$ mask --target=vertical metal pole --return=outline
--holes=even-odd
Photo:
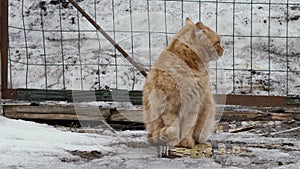
[[[287,98],[289,95],[289,19],[287,19],[286,24],[286,38],[285,36],[286,40],[286,94]],[[286,18],[290,17],[289,16],[289,1],[287,1],[286,8]]]
[[[235,72],[236,74],[235,69],[235,52],[236,54],[235,49],[235,20],[236,20],[235,16],[236,4],[235,0],[233,2],[233,10],[232,8],[233,16],[233,22],[232,31],[233,29],[232,38],[233,42],[232,47],[232,53],[233,51],[232,58],[232,80],[233,94],[236,94],[235,87],[236,89],[235,84],[235,75],[236,77]]]
[[[0,26],[0,57],[1,57],[0,62],[1,68],[0,69],[1,73],[0,71],[0,79],[2,80],[1,75],[2,69],[1,71],[2,66],[2,61],[1,63],[2,55],[2,38],[1,40],[2,34],[2,30]],[[2,12],[0,12],[0,25],[2,25]],[[0,2],[0,11],[3,11],[2,6],[2,2]],[[2,92],[2,91],[0,91],[0,102],[1,104]],[[2,85],[1,87],[2,81],[0,81],[0,86],[2,90]]]
[[[8,46],[8,0],[1,0],[0,5],[0,44],[1,62],[1,87],[2,95],[4,94],[4,90],[5,92],[8,88]]]

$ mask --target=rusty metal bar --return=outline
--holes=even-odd
[[[70,3],[86,18],[101,34],[117,49],[124,57],[125,58],[135,67],[136,67],[139,72],[145,77],[147,77],[147,73],[143,67],[132,59],[127,53],[127,52],[123,50],[120,45],[115,42],[102,28],[88,15],[77,3],[72,0],[69,0]]]
[[[254,106],[262,106],[279,107],[283,107],[298,106],[296,105],[288,104],[287,99],[287,97],[283,96],[264,96],[246,95],[226,95],[226,105],[235,105]]]
[[[5,89],[6,91],[8,88],[8,0],[1,0],[0,4],[0,43],[1,61],[1,87],[2,93],[5,93]],[[4,96],[3,97],[4,99]]]

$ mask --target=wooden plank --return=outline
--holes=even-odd
[[[59,120],[74,120],[74,119],[95,121],[104,119],[108,121],[113,121],[134,122],[143,123],[143,115],[142,110],[138,110],[120,109],[118,110],[114,109],[110,109],[91,106],[83,106],[79,107],[60,105],[51,106],[45,105],[41,106],[19,105],[4,105],[3,108],[5,116],[10,118],[21,119],[38,119]],[[300,111],[279,113],[273,112],[257,112],[249,110],[248,112],[227,111],[223,112],[222,116],[221,121],[287,121],[300,120]]]
[[[9,118],[18,119],[24,119],[57,120],[80,120],[97,121],[105,119],[110,115],[110,111],[111,110],[102,108],[96,109],[99,111],[95,111],[95,107],[84,107],[62,106],[36,106],[24,105],[20,106],[14,105],[5,105],[3,106],[4,116],[5,116]]]
[[[250,110],[249,111],[250,112],[225,111],[222,116],[221,121],[275,121],[286,121],[299,120],[300,118],[300,112],[288,112],[284,113],[266,112],[254,112]],[[142,110],[130,110],[122,109],[120,110],[115,110],[111,111],[111,115],[109,119],[111,121],[130,121],[143,123],[143,115]]]
[[[206,157],[210,158],[214,156],[220,155],[224,155],[228,154],[240,156],[250,156],[251,152],[253,152],[248,149],[250,148],[254,148],[271,149],[279,151],[281,150],[288,151],[300,151],[299,147],[294,147],[293,144],[289,145],[285,145],[281,143],[278,144],[274,143],[249,143],[241,141],[228,143],[225,141],[215,141],[209,140],[205,143],[196,144],[193,148],[173,147],[170,150],[167,154],[163,154],[166,152],[162,150],[159,150],[159,157],[174,158],[178,157],[182,157],[201,158]],[[160,149],[163,147],[161,146],[158,148]]]
[[[117,110],[113,110],[111,111],[111,115],[109,119],[107,120],[112,121],[121,121],[132,122],[136,122],[143,123],[143,115],[142,110],[133,110],[123,109],[119,109]]]
[[[5,116],[11,118],[16,119],[33,120],[77,120],[92,121],[99,121],[104,120],[99,117],[101,116],[97,116],[85,115],[85,116],[73,114],[42,114],[24,113],[5,113]]]
[[[300,117],[300,113],[298,112],[277,113],[268,113],[263,112],[259,113],[255,112],[242,112],[226,111],[228,112],[224,112],[222,116],[221,121],[289,121],[296,120]]]

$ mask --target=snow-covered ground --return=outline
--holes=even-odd
[[[168,168],[180,169],[184,168],[191,169],[205,169],[209,168],[213,169],[224,168],[229,169],[248,168],[250,169],[255,168],[298,169],[300,164],[300,145],[299,138],[269,137],[264,137],[249,133],[239,133],[235,134],[223,133],[213,134],[211,140],[222,142],[226,141],[233,144],[237,143],[258,144],[272,144],[283,145],[281,149],[271,148],[251,147],[247,148],[247,153],[242,155],[217,155],[212,158],[207,158],[193,159],[188,157],[184,158],[169,159],[157,157],[157,148],[149,146],[146,140],[146,132],[142,131],[134,131],[112,132],[108,130],[96,134],[90,133],[85,133],[71,132],[69,128],[61,127],[57,128],[43,124],[19,120],[13,120],[0,116],[0,169],[7,169],[62,168],[106,168],[113,169],[126,168],[130,169],[147,168],[165,169]]]
[[[145,132],[132,131],[118,132],[120,133],[105,132],[101,135],[97,134],[90,134],[74,133],[57,129],[53,127],[42,124],[38,124],[19,120],[11,120],[0,116],[0,128],[1,134],[0,139],[1,143],[0,148],[0,168],[75,168],[167,168],[182,168],[189,165],[187,162],[196,166],[188,168],[198,168],[196,164],[196,160],[180,159],[176,160],[162,159],[158,159],[156,149],[148,146],[145,140]],[[211,167],[221,167],[208,159],[203,159],[199,161],[199,166],[202,162],[204,168]],[[71,154],[72,151],[83,152],[97,152],[89,156],[92,160]]]
[[[239,0],[235,1],[225,0],[201,2],[197,1],[170,1],[146,0],[110,0],[92,1],[84,0],[79,3],[102,27],[112,37],[138,62],[142,64],[148,70],[167,43],[181,27],[186,17],[190,17],[195,21],[200,20],[223,36],[222,43],[226,52],[218,62],[217,67],[224,70],[218,70],[217,75],[213,68],[211,80],[214,86],[218,88],[218,93],[227,93],[269,95],[299,95],[299,74],[300,66],[299,20],[300,3],[296,1],[279,0],[273,1],[269,6],[269,1],[257,0],[251,5],[250,0]],[[137,72],[118,52],[115,56],[113,47],[103,38],[101,34],[96,32],[90,23],[69,4],[60,8],[56,0],[39,1],[31,0],[9,0],[9,7],[10,73],[10,82],[13,88],[65,89],[97,89],[106,87],[133,90],[141,90],[144,83],[144,77]],[[216,67],[216,63],[212,63],[211,68]]]

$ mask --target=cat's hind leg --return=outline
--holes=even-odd
[[[177,117],[169,117],[173,115],[168,114],[168,116],[166,116],[162,115],[161,118],[158,119],[154,122],[152,124],[150,123],[147,124],[147,128],[152,129],[147,131],[149,131],[148,138],[148,142],[153,145],[165,145],[170,146],[172,147],[177,145],[180,141],[179,134],[180,134],[179,121],[180,120],[175,118]],[[174,118],[177,120],[172,120],[170,119],[175,119]],[[158,123],[159,125],[159,126],[157,125]]]
[[[179,137],[173,137],[176,136],[178,132],[173,130],[175,129],[171,127],[164,127],[160,129],[148,134],[148,142],[153,145],[166,145],[171,147],[175,146],[180,142]]]

